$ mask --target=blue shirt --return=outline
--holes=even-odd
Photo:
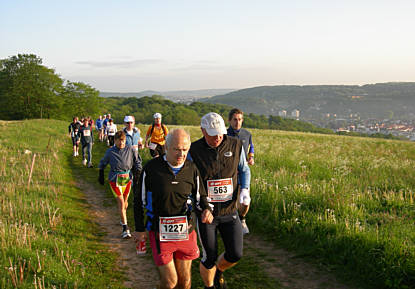
[[[95,123],[96,129],[101,129],[102,128],[103,120],[101,119],[97,119]]]
[[[142,168],[141,159],[137,151],[127,144],[124,149],[120,149],[116,146],[109,148],[100,162],[98,168],[103,170],[110,163],[110,170],[108,176],[108,181],[115,182],[118,175],[116,174],[129,172],[131,180],[133,176],[130,169],[141,171]]]
[[[227,130],[227,135],[230,136],[235,137],[241,140],[244,149],[248,156],[249,155],[254,155],[254,146],[251,133],[245,129],[241,128],[240,130],[236,130],[234,129],[230,126]]]
[[[124,132],[126,136],[126,145],[135,146],[137,146],[140,138],[140,133],[138,129],[134,127],[132,135],[128,134],[126,128],[123,129]]]

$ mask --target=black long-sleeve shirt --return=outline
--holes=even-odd
[[[188,214],[186,205],[189,198],[192,202],[193,211],[190,219],[188,219],[190,227],[189,234],[195,227],[195,222],[196,218],[194,214],[195,209],[201,210],[210,209],[207,199],[207,195],[203,185],[202,185],[199,173],[195,165],[190,161],[186,160],[179,172],[175,174],[167,162],[162,156],[151,160],[145,165],[140,178],[139,189],[134,192],[134,214],[136,231],[143,232],[145,229],[154,231],[158,231],[159,217],[182,216]],[[144,225],[144,208],[146,209],[147,221],[146,227]]]

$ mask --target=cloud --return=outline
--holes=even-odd
[[[130,68],[143,66],[147,65],[158,64],[163,62],[163,60],[159,59],[142,59],[140,60],[126,60],[104,61],[77,61],[74,63],[81,65],[87,65],[94,68]]]

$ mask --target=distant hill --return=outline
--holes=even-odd
[[[202,98],[206,98],[221,94],[221,95],[229,93],[236,89],[204,89],[202,90],[189,90],[167,91],[157,91],[149,90],[138,92],[121,93],[119,92],[100,92],[100,97],[135,97],[139,98],[144,96],[148,96],[159,95],[163,96],[167,99],[171,100],[175,102],[192,102]]]
[[[225,104],[238,107],[246,112],[267,115],[278,115],[280,111],[285,110],[289,114],[296,109],[300,110],[300,119],[319,119],[328,113],[337,115],[337,117],[347,117],[351,114],[356,114],[365,118],[386,118],[415,119],[415,82],[398,82],[396,83],[387,83],[369,84],[360,86],[350,85],[319,85],[297,86],[290,85],[276,86],[265,86],[243,89],[201,100],[205,102]]]

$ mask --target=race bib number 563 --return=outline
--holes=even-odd
[[[181,241],[188,240],[188,225],[186,216],[177,216],[173,217],[159,217],[159,225],[160,241]]]
[[[209,180],[207,182],[208,192],[208,196],[211,200],[211,202],[225,202],[231,200],[232,200],[233,192],[233,188],[232,179],[230,178],[225,178],[227,179]]]

